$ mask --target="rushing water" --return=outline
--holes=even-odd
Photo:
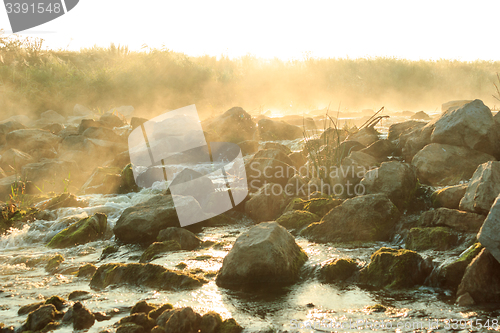
[[[26,316],[18,316],[17,312],[20,307],[57,294],[65,299],[74,290],[90,291],[89,297],[81,302],[90,310],[111,313],[115,315],[110,321],[97,322],[89,331],[94,332],[112,328],[113,324],[129,313],[132,306],[141,300],[159,304],[168,302],[177,307],[190,306],[200,313],[216,311],[226,318],[233,317],[245,328],[245,332],[265,331],[269,329],[294,331],[298,325],[315,327],[298,330],[302,332],[359,331],[369,332],[381,325],[386,328],[378,331],[400,332],[413,331],[424,332],[429,325],[434,325],[430,331],[444,331],[449,318],[474,323],[478,320],[495,319],[500,314],[496,309],[480,308],[465,309],[453,304],[454,296],[447,291],[427,286],[405,292],[385,292],[366,289],[353,285],[323,284],[317,280],[318,267],[324,262],[333,258],[348,257],[367,263],[371,254],[382,246],[399,246],[399,242],[389,243],[372,243],[360,248],[351,248],[340,245],[311,243],[298,236],[297,243],[308,253],[309,259],[303,268],[299,282],[273,294],[265,294],[237,292],[217,287],[213,276],[208,278],[210,282],[197,289],[178,291],[162,291],[136,287],[109,287],[101,291],[92,290],[89,286],[90,278],[77,277],[72,273],[85,263],[99,265],[112,262],[132,263],[138,261],[144,249],[136,245],[125,245],[105,259],[100,259],[102,251],[105,247],[114,243],[114,238],[65,249],[48,249],[45,245],[51,237],[74,221],[101,211],[108,215],[108,228],[112,229],[123,210],[148,199],[159,191],[154,189],[123,195],[90,195],[82,196],[90,205],[85,208],[63,208],[56,211],[57,217],[54,221],[37,220],[20,230],[14,230],[0,238],[0,322],[18,327],[25,321]],[[202,240],[211,240],[222,244],[218,246],[192,251],[181,251],[166,253],[152,262],[173,269],[181,262],[187,264],[186,270],[200,269],[206,272],[216,272],[239,234],[247,230],[253,225],[251,221],[243,218],[238,224],[228,226],[204,228],[198,235]],[[58,274],[49,274],[44,270],[46,259],[57,253],[62,254],[65,259]],[[445,261],[447,256],[430,250],[422,254],[431,257],[438,263]],[[372,312],[367,306],[382,304],[388,309],[384,312]],[[295,151],[302,144],[299,140],[285,143]],[[331,329],[325,326],[333,321],[344,326]],[[70,325],[57,330],[61,332],[72,331]],[[456,331],[472,331],[459,325]],[[457,249],[454,254],[458,255],[463,249]]]

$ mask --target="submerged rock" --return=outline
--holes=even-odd
[[[430,227],[426,228],[412,228],[408,233],[405,244],[406,249],[420,251],[431,249],[440,251],[444,251],[452,248],[456,246],[458,242],[458,234],[454,232],[449,228],[443,227]]]
[[[311,224],[310,226],[303,230],[301,234],[316,242],[329,242],[338,241],[342,242],[355,241],[377,241],[388,240],[392,235],[394,231],[393,229],[398,219],[400,214],[396,206],[383,194],[371,194],[348,199],[325,215],[320,222]]]
[[[443,144],[432,143],[426,146],[413,157],[411,164],[416,167],[417,175],[421,183],[435,186],[452,185],[457,185],[460,181],[469,180],[478,166],[489,161],[495,161],[494,157],[485,153],[470,149],[465,147],[461,147]]]
[[[469,183],[466,191],[459,205],[460,209],[485,215],[488,213],[494,201],[500,193],[500,162],[495,161],[493,162],[489,162],[479,165],[475,171]]]
[[[422,257],[417,253],[413,251],[402,249],[397,250],[392,248],[383,247],[372,254],[370,263],[360,271],[360,283],[369,284],[379,288],[394,289],[410,288],[416,285],[422,285],[430,271],[426,266]]]
[[[93,241],[103,238],[107,228],[107,216],[101,213],[97,213],[90,217],[85,218],[56,234],[50,241],[47,246],[51,248],[64,248],[72,246],[84,244]]]
[[[216,280],[217,285],[225,288],[236,289],[279,287],[294,283],[298,278],[301,267],[307,259],[307,255],[296,243],[292,235],[275,222],[262,222],[239,236],[228,255],[224,259],[222,267],[219,271]]]
[[[102,289],[112,284],[123,284],[154,288],[165,290],[173,290],[183,288],[189,288],[201,286],[207,280],[195,276],[170,270],[160,265],[152,264],[131,263],[129,264],[111,263],[100,266],[92,278],[89,286],[94,289]]]
[[[159,242],[155,242],[153,243],[145,250],[140,259],[140,263],[145,263],[154,259],[158,254],[171,251],[176,251],[181,250],[181,246],[180,245],[177,241],[173,240],[167,240],[169,241]]]

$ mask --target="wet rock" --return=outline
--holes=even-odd
[[[423,111],[420,111],[416,113],[411,117],[411,119],[418,120],[430,120],[431,118],[428,114]]]
[[[161,289],[162,290],[173,290],[183,288],[191,288],[200,286],[207,282],[205,279],[179,272],[170,270],[160,265],[150,264],[133,263],[127,264],[111,263],[100,266],[92,278],[90,285],[92,289],[102,289],[112,284],[116,284],[120,285],[125,284],[129,285]]]
[[[320,222],[312,224],[301,232],[302,235],[316,242],[329,242],[338,241],[342,242],[355,241],[380,241],[387,240],[392,236],[394,227],[398,219],[400,214],[396,206],[383,194],[372,194],[370,195],[365,195],[346,200],[340,205],[336,207],[323,217]]]
[[[147,313],[134,313],[129,316],[123,318],[119,320],[118,325],[123,325],[129,323],[131,323],[143,327],[146,332],[148,332],[156,325],[155,321],[146,314]]]
[[[172,310],[169,314],[168,320],[163,324],[160,319],[164,314],[157,319],[157,324],[165,329],[166,332],[173,333],[196,333],[199,331],[199,327],[201,320],[201,316],[193,311],[191,307],[186,307],[179,309]]]
[[[435,128],[431,136],[431,142],[435,143],[446,144],[457,146],[461,146],[483,152],[490,155],[498,157],[500,152],[500,147],[497,142],[499,138],[498,134],[500,127],[495,121],[490,109],[480,100],[477,99],[457,109],[448,110],[443,113],[435,123]]]
[[[173,240],[169,240],[162,242],[154,242],[145,250],[140,259],[140,263],[145,263],[150,261],[154,259],[159,254],[172,251],[176,251],[181,250],[181,246],[177,241]]]
[[[317,215],[307,211],[295,210],[290,211],[286,212],[275,221],[282,226],[289,230],[293,230],[297,233],[302,229],[306,227],[312,223],[320,221],[320,217]]]
[[[107,228],[107,215],[100,213],[93,214],[93,216],[83,219],[58,233],[50,241],[47,246],[51,248],[63,248],[88,243],[103,238]]]
[[[359,269],[357,262],[351,259],[342,258],[340,259],[335,259],[327,263],[321,267],[320,272],[320,277],[322,281],[327,282],[331,282],[344,281],[348,279]]]
[[[426,266],[422,257],[417,253],[413,251],[402,249],[396,249],[383,247],[372,254],[370,263],[360,271],[360,283],[372,285],[379,288],[394,289],[410,288],[416,285],[422,285],[430,271]]]
[[[143,313],[147,314],[151,311],[157,309],[157,306],[146,302],[147,301],[140,301],[133,306],[130,313],[132,314],[139,313]]]
[[[18,311],[18,315],[21,316],[25,315],[34,311],[41,307],[41,306],[45,304],[45,302],[36,302],[38,303],[34,303],[22,306]]]
[[[431,226],[445,226],[461,232],[478,232],[483,224],[485,217],[482,215],[446,208],[438,208],[438,209],[426,211],[419,217],[419,225],[430,227]]]
[[[417,251],[421,251],[431,249],[439,251],[444,251],[452,248],[456,246],[458,242],[458,234],[452,231],[452,229],[444,227],[434,227],[422,228],[416,227],[418,228],[411,228],[406,238],[405,247],[407,249]]]
[[[433,202],[434,207],[439,208],[437,207],[442,207],[452,209],[458,209],[460,202],[464,195],[467,189],[467,184],[460,184],[458,185],[451,186],[438,190],[433,193],[431,198]]]
[[[283,121],[276,121],[269,119],[261,119],[258,123],[258,127],[260,139],[264,141],[285,140],[293,140],[304,136],[303,130],[297,126],[291,125]]]
[[[54,295],[46,300],[45,303],[46,304],[51,304],[55,306],[58,311],[62,310],[64,307],[66,303],[66,300],[56,295]]]
[[[123,193],[138,192],[139,188],[136,183],[135,180],[132,169],[132,166],[129,162],[121,171],[120,175],[121,177],[121,187],[119,191],[119,193]]]
[[[400,135],[406,132],[406,133],[414,129],[422,127],[426,125],[426,123],[424,122],[412,120],[407,120],[409,121],[406,121],[390,125],[388,132],[388,140],[391,141],[395,141],[399,139]]]
[[[396,161],[382,163],[379,168],[368,171],[365,175],[360,184],[364,186],[367,194],[383,193],[402,211],[412,204],[412,202],[415,197],[417,186],[417,180],[415,171],[413,167],[407,164]]]
[[[457,292],[457,298],[469,292],[470,295],[477,304],[500,301],[500,264],[491,254],[487,249],[483,249],[480,253],[467,267]]]
[[[19,172],[24,165],[34,162],[33,157],[30,155],[14,148],[10,148],[1,155],[0,162],[0,166],[5,170],[10,173],[13,171]]]
[[[361,152],[368,154],[380,160],[381,160],[385,159],[393,154],[396,147],[395,147],[394,143],[389,140],[386,139],[382,139],[375,142],[366,148],[362,149]]]
[[[28,153],[33,150],[40,149],[46,149],[57,148],[60,141],[60,138],[48,131],[36,129],[21,129],[10,132],[6,136],[6,142],[8,147],[17,149]]]
[[[40,207],[41,210],[53,210],[61,208],[72,207],[87,207],[88,203],[85,201],[80,199],[73,194],[69,193],[63,193],[51,199]]]
[[[172,240],[178,242],[182,250],[192,250],[196,248],[200,245],[201,241],[197,236],[190,231],[186,229],[174,227],[170,227],[160,231],[157,240],[160,242],[170,241]]]
[[[475,302],[471,295],[468,293],[464,293],[466,294],[463,294],[457,298],[456,303],[457,304],[460,306],[470,306],[475,304]]]
[[[92,312],[83,306],[80,302],[76,302],[72,307],[73,317],[72,315],[73,329],[78,330],[88,329],[93,326],[95,322],[95,318]]]
[[[241,333],[244,329],[232,318],[223,321],[219,327],[218,333]]]
[[[472,261],[481,251],[483,248],[480,243],[476,243],[467,249],[459,258],[448,264],[447,264],[439,270],[439,280],[438,282],[441,287],[448,288],[453,290],[457,289],[462,279],[464,274],[467,267]]]
[[[201,317],[200,326],[199,324],[200,332],[201,333],[216,333],[222,322],[222,318],[221,317],[218,313],[212,312],[208,312]]]
[[[223,264],[217,275],[216,282],[218,286],[233,289],[240,289],[270,287],[279,287],[291,284],[297,280],[301,268],[307,259],[307,255],[296,243],[292,235],[275,222],[265,222],[257,225],[239,236],[228,255],[224,259]]]
[[[500,263],[500,198],[500,194],[493,204],[492,207],[477,236],[479,242],[485,247],[486,247],[493,257],[495,257]]]
[[[71,300],[79,300],[86,299],[91,297],[91,293],[87,291],[78,290],[74,290],[76,291],[72,291],[68,296],[68,299]]]
[[[246,169],[247,179],[249,187],[249,191],[254,192],[260,188],[266,183],[277,183],[284,187],[290,178],[295,174],[295,170],[293,166],[293,163],[287,155],[282,151],[278,149],[267,149],[258,151],[250,161],[246,165]]]
[[[50,273],[53,273],[65,259],[64,258],[62,255],[58,254],[49,259],[45,267],[45,270]]]
[[[50,304],[40,306],[37,310],[30,313],[27,318],[26,324],[26,328],[31,331],[40,331],[44,328],[51,323],[55,321],[57,311],[54,305]]]
[[[257,222],[270,221],[274,220],[280,216],[287,204],[288,198],[285,194],[281,193],[282,187],[281,185],[273,183],[267,183],[254,194],[251,197],[245,204],[245,213],[250,217]]]
[[[372,127],[366,127],[353,134],[350,134],[347,138],[347,140],[357,141],[365,146],[369,146],[375,142],[379,140],[379,134],[377,130],[376,130]]]
[[[173,308],[172,304],[168,303],[162,305],[161,306],[154,310],[151,310],[148,315],[151,318],[155,320],[165,311],[173,309]]]
[[[489,161],[495,161],[494,157],[485,153],[469,149],[470,148],[454,146],[443,144],[432,143],[426,146],[415,155],[411,163],[417,169],[417,176],[421,183],[436,186],[451,185],[455,185],[464,180],[469,180],[478,166]]]
[[[493,162],[489,162],[479,165],[475,171],[469,183],[466,191],[459,205],[460,209],[480,214],[487,215],[494,201],[500,193],[500,162],[495,161]]]
[[[93,276],[97,269],[97,268],[95,265],[91,264],[85,264],[79,268],[77,275],[77,277],[84,277]]]
[[[147,201],[125,209],[113,228],[116,238],[125,243],[150,243],[155,241],[160,231],[169,227],[180,227],[179,222],[173,200],[171,195],[157,195]]]
[[[236,143],[247,140],[253,140],[257,127],[248,113],[240,107],[233,107],[221,115],[210,121],[210,120],[203,123],[203,128],[216,133],[220,136],[221,142],[229,142]]]
[[[104,127],[112,128],[117,127],[121,127],[127,124],[121,118],[116,115],[112,113],[105,113],[100,117],[99,121],[102,125]]]
[[[103,250],[101,254],[100,260],[102,260],[106,258],[112,254],[117,252],[119,251],[119,247],[114,245],[110,245],[103,249]]]
[[[116,333],[146,333],[146,331],[142,326],[132,323],[125,323],[121,325],[116,329]]]

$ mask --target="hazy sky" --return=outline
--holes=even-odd
[[[20,33],[24,36],[42,37],[48,47],[77,49],[94,45],[107,46],[112,42],[138,49],[144,44],[154,47],[164,47],[191,55],[219,55],[224,54],[235,57],[250,53],[260,57],[303,58],[307,51],[315,57],[344,57],[387,56],[412,59],[437,59],[442,58],[468,60],[482,59],[489,60],[500,60],[500,1],[438,1],[346,1],[229,1],[141,0],[80,0],[79,4],[71,11],[56,20]],[[0,28],[7,33],[11,30],[4,6],[0,10]]]

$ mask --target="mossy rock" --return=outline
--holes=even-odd
[[[181,250],[181,246],[178,242],[173,240],[168,240],[170,241],[160,242],[155,242],[150,245],[145,251],[142,255],[140,259],[140,263],[143,263],[148,262],[152,260],[159,254],[166,252],[173,251],[177,251]]]
[[[325,282],[329,282],[344,281],[348,279],[358,270],[358,266],[357,262],[352,259],[342,258],[340,259],[336,259],[324,265],[320,270],[320,278]]]
[[[66,300],[56,295],[54,295],[46,300],[44,304],[51,304],[55,306],[58,311],[62,310],[63,309],[65,304],[66,304]]]
[[[97,269],[98,268],[94,265],[89,263],[90,264],[85,264],[85,265],[80,267],[77,274],[77,277],[84,277],[93,276]]]
[[[297,210],[293,210],[288,212],[287,212],[278,218],[276,222],[281,225],[287,229],[292,229],[298,231],[311,224],[312,223],[320,221],[320,217],[315,214],[307,211]]]
[[[107,228],[107,216],[101,213],[97,213],[92,216],[79,221],[55,235],[48,244],[47,246],[51,248],[64,248],[83,244],[103,238]]]
[[[410,288],[423,283],[430,272],[426,266],[423,258],[417,253],[413,251],[404,249],[396,249],[383,247],[372,254],[370,263],[360,271],[360,282],[364,284],[368,284],[379,288],[396,289]]]
[[[208,282],[206,279],[177,271],[170,270],[160,265],[135,263],[126,264],[118,263],[111,263],[100,266],[92,278],[90,285],[92,289],[103,289],[112,284],[119,285],[128,285],[146,287],[162,290],[174,290],[184,288],[189,288],[198,287]]]
[[[439,272],[439,284],[444,287],[449,289],[456,290],[460,283],[467,267],[472,261],[481,251],[483,248],[481,243],[476,243],[470,247],[457,259],[451,263],[443,267]]]
[[[150,311],[148,314],[149,317],[155,320],[164,312],[167,310],[169,310],[173,309],[173,305],[169,303],[166,303],[162,305],[155,309]]]
[[[114,245],[110,245],[103,249],[102,253],[101,254],[100,260],[107,258],[110,255],[119,251],[119,246]]]
[[[232,318],[225,320],[221,323],[216,331],[218,333],[239,333],[243,331],[243,328]]]
[[[25,305],[20,308],[19,307],[18,314],[20,316],[25,315],[32,312],[36,310],[40,307],[46,303],[44,302],[36,302],[38,303],[33,303]]]
[[[45,270],[50,273],[51,273],[57,269],[61,263],[65,260],[63,256],[59,254],[57,255],[56,255],[50,259],[48,261],[45,267]]]
[[[151,311],[156,309],[157,307],[158,306],[145,302],[147,301],[141,301],[137,303],[132,307],[130,314],[139,313],[143,313],[147,314]]]
[[[405,247],[410,250],[421,251],[431,249],[440,251],[444,251],[452,248],[456,246],[459,239],[458,234],[451,229],[446,227],[419,227],[410,229],[405,242]]]
[[[322,217],[328,213],[332,209],[340,205],[343,201],[339,199],[327,198],[314,198],[304,202],[303,210],[305,210]]]
[[[139,188],[136,183],[135,180],[131,164],[126,165],[121,172],[121,185],[119,190],[121,194],[122,193],[138,192]]]

